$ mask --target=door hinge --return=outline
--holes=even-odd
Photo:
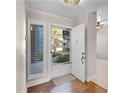
[[[25,34],[25,40],[27,40],[27,36]]]

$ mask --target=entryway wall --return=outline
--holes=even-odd
[[[85,23],[86,27],[86,80],[89,81],[93,78],[95,77],[96,71],[96,16],[95,12],[94,14],[87,14],[80,17],[74,20],[67,18],[52,14],[41,11],[28,9],[26,13],[27,17],[28,18],[37,19],[43,21],[47,22],[46,23],[47,38],[46,42],[48,46],[47,45],[48,50],[46,52],[48,53],[45,55],[49,55],[49,38],[50,40],[49,35],[49,24],[54,23],[52,24],[57,24],[69,27],[73,27],[80,24]],[[31,80],[26,83],[28,83],[28,87],[38,84],[49,81],[51,78],[51,67],[50,60],[48,60],[49,59],[51,58],[47,58],[47,62],[47,63],[49,67],[47,69],[48,71],[47,76],[49,77],[45,78],[42,78]],[[71,64],[62,65],[64,66],[62,67],[66,69],[64,70],[69,70],[65,72],[61,70],[62,72],[54,72],[52,75],[52,77],[56,77],[60,75],[59,74],[63,72],[63,75],[66,74],[72,73],[71,72]],[[56,66],[52,66],[55,67],[56,69]],[[54,74],[56,73],[56,75]]]
[[[97,30],[97,59],[101,59],[107,61],[108,59],[108,25],[107,27],[108,23],[108,5],[106,5],[104,6],[97,11],[97,21],[102,22],[102,21],[106,23],[104,28],[102,29]]]
[[[25,36],[26,34],[26,22],[25,9],[25,5],[24,0],[16,0],[16,93],[27,93],[26,80],[26,52],[25,54],[26,48]]]
[[[106,89],[108,89],[108,27],[106,27],[102,29],[97,31],[97,64],[96,68],[97,74],[95,82],[99,85]]]
[[[100,30],[97,31],[97,59],[104,60],[106,60],[107,62],[108,58],[108,27],[104,28]]]
[[[97,21],[102,22],[104,22],[104,26],[105,24],[104,28],[97,30],[97,52],[96,50],[97,58],[97,76],[95,82],[101,86],[106,89],[108,88],[108,5],[106,5],[104,6],[97,11]]]
[[[49,33],[50,33],[49,31],[50,27],[49,29],[50,24],[55,24],[69,27],[73,27],[73,25],[74,21],[71,19],[67,18],[52,14],[41,11],[35,10],[27,10],[27,18],[30,18],[40,20],[43,22],[43,20],[46,24],[46,28],[45,26],[47,33],[46,37],[47,35],[46,41],[47,45],[46,43],[47,50],[46,53],[47,57],[46,60],[47,58],[46,62],[48,67],[47,68],[47,72],[48,70],[47,76],[44,78],[39,78],[31,80],[30,79],[27,83],[28,87],[42,83],[49,81],[51,78],[55,78],[62,75],[70,74],[71,72],[71,64],[66,64],[52,65],[52,67],[50,62],[52,62],[48,59],[50,59],[49,57],[51,56],[48,56],[50,51],[49,45],[50,39]],[[56,71],[52,71],[52,72],[51,74],[51,69],[57,69]],[[63,68],[60,68],[61,67]]]

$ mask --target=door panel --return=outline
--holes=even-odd
[[[30,73],[32,74],[43,73],[43,25],[41,25],[31,24],[30,26],[31,30],[30,28],[31,32],[31,72]]]
[[[42,21],[32,19],[28,19],[28,31],[27,36],[28,34],[27,38],[28,36],[27,41],[28,39],[27,46],[27,52],[28,56],[27,58],[28,62],[27,67],[28,67],[27,72],[28,70],[28,80],[36,78],[45,76],[46,74],[46,68],[45,53],[46,51],[44,50],[46,50],[44,46],[46,45],[44,39],[45,41],[45,23],[40,22]]]
[[[70,30],[72,29],[68,29],[63,27],[55,26],[51,26],[51,51],[52,59],[52,63],[56,64],[61,63],[65,63],[70,62]]]
[[[85,81],[85,26],[86,25],[83,24],[79,25],[73,28],[72,31],[72,74],[77,78],[83,82]]]

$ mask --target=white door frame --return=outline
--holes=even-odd
[[[28,53],[27,58],[27,80],[35,79],[36,78],[45,77],[47,73],[46,67],[47,69],[46,65],[47,67],[46,60],[46,23],[42,21],[35,19],[29,18],[28,21],[27,36],[27,55]],[[44,29],[43,27],[43,73],[41,73],[33,75],[30,74],[31,66],[30,67],[31,61],[31,50],[30,52],[31,48],[31,44],[30,40],[31,40],[30,25],[31,23],[34,24],[39,24],[43,25]]]
[[[67,28],[71,29],[70,33],[70,37],[71,39],[72,34],[71,36],[72,33],[71,32],[73,27],[71,27],[59,24],[51,23],[49,23],[49,32],[47,33],[49,33],[48,37],[49,35],[49,39],[48,43],[49,41],[49,46],[48,50],[49,52],[48,56],[49,60],[49,66],[50,72],[49,70],[50,75],[50,79],[52,79],[51,75],[52,76],[51,74],[52,72],[51,73],[52,69],[52,65],[51,52],[51,39],[52,33],[51,32],[51,28],[52,24],[54,26],[60,27]],[[70,62],[72,62],[72,55],[71,50],[70,53]],[[70,50],[72,49],[70,45]],[[71,44],[71,40],[70,39],[70,44]]]

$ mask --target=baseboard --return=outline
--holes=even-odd
[[[45,77],[47,78],[36,79],[28,81],[27,86],[28,87],[35,86],[36,85],[45,83],[51,80],[49,77]]]
[[[23,93],[27,93],[27,87],[25,87]]]
[[[27,93],[27,88],[28,87],[24,86],[21,91],[21,93]]]
[[[63,77],[70,75],[72,74],[70,73],[68,73],[60,76],[51,78],[53,81],[53,79],[57,79]]]
[[[63,76],[71,73],[71,64],[55,64],[57,65],[52,65],[51,78],[55,78]],[[58,69],[60,70],[55,70]]]
[[[88,82],[94,80],[96,77],[96,75],[93,75],[88,77],[87,75],[86,80]]]

